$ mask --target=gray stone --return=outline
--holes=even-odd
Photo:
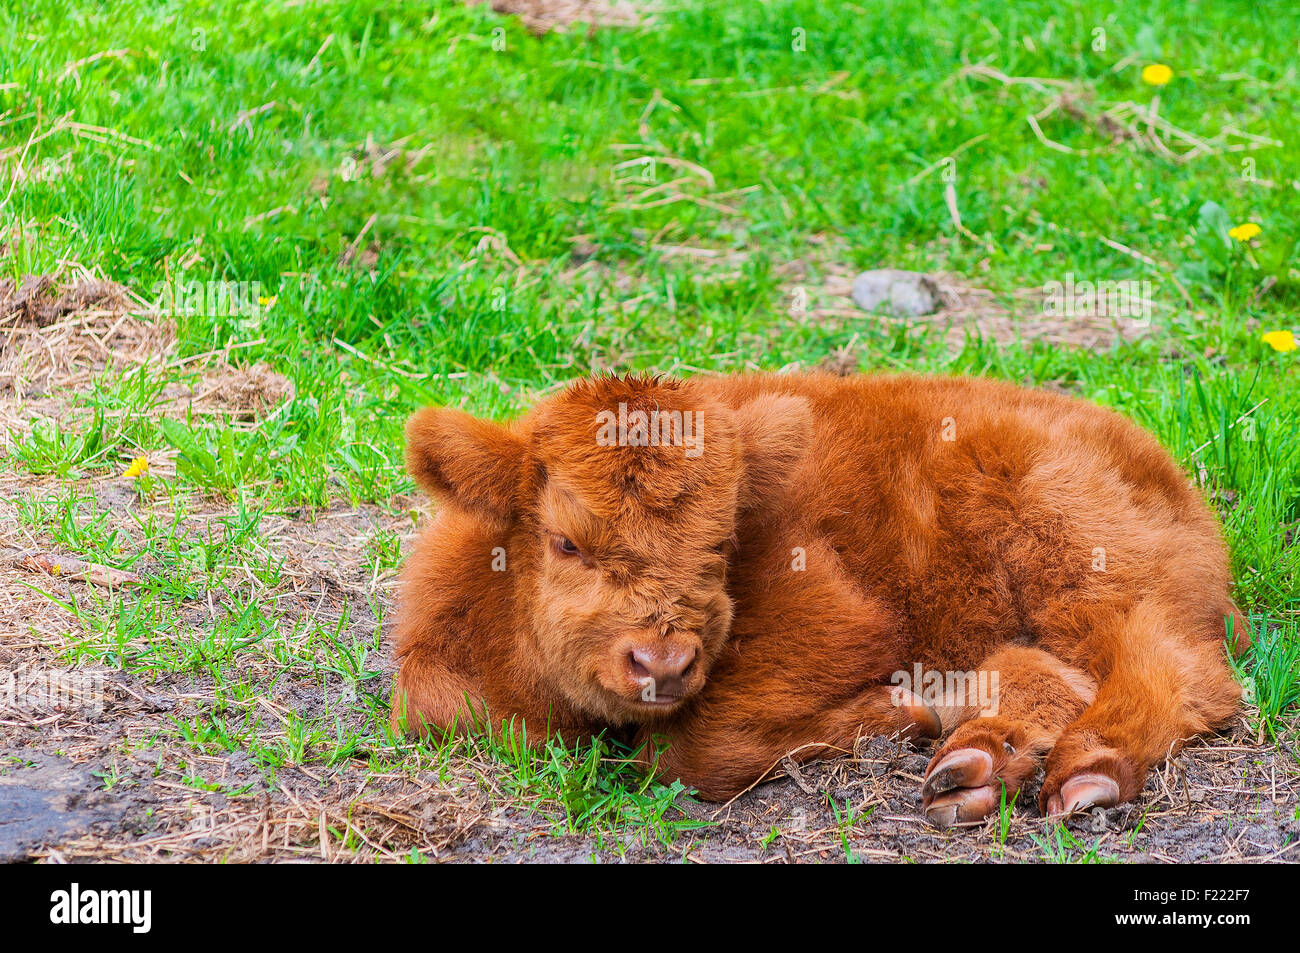
[[[941,294],[937,282],[930,276],[922,273],[891,269],[877,269],[863,272],[855,278],[852,288],[852,298],[857,305],[868,311],[884,310],[896,316],[918,316],[932,313],[938,309],[941,301]]]

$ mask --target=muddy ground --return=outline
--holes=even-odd
[[[480,862],[554,861],[773,862],[912,861],[1292,861],[1300,859],[1300,774],[1294,757],[1251,736],[1245,715],[1236,731],[1187,748],[1152,776],[1138,802],[1070,821],[1068,837],[1049,830],[1035,810],[1036,790],[1031,786],[1004,837],[995,821],[965,831],[936,831],[919,814],[919,781],[928,759],[926,747],[866,738],[852,756],[804,767],[721,806],[679,797],[680,814],[708,824],[664,840],[642,830],[568,832],[559,803],[518,797],[504,780],[511,769],[488,758],[460,753],[435,766],[426,755],[377,751],[365,709],[348,705],[348,684],[297,662],[275,670],[257,660],[241,664],[229,681],[257,687],[256,704],[273,720],[289,714],[351,723],[369,741],[333,766],[310,762],[269,772],[245,751],[190,745],[175,728],[218,704],[216,683],[206,675],[151,671],[129,674],[84,662],[80,672],[103,672],[101,712],[78,705],[0,711],[0,859],[62,862],[180,860],[349,862],[410,859]],[[338,508],[306,517],[281,516],[265,543],[283,556],[289,579],[277,605],[287,621],[302,615],[333,624],[346,610],[352,633],[365,643],[382,623],[370,607],[390,604],[393,578],[376,578],[367,543],[375,532],[411,532],[404,510]],[[7,572],[0,588],[0,669],[27,673],[65,671],[81,625],[58,604],[94,604],[90,583],[21,569]],[[218,602],[194,598],[178,609],[176,639],[196,638],[229,609]],[[385,645],[365,657],[366,693],[386,698],[393,668]],[[10,502],[3,529],[30,549],[49,543],[17,526]],[[8,477],[2,495],[11,502],[43,490]],[[200,510],[182,532],[199,529],[208,516]],[[112,485],[100,487],[100,506],[114,501]],[[846,806],[857,819],[846,832],[835,816],[846,816]],[[118,487],[119,509],[133,507]]]

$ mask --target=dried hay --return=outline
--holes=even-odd
[[[167,400],[162,409],[169,413],[187,410],[193,415],[226,416],[243,421],[253,421],[263,419],[292,399],[295,393],[293,382],[261,362],[241,369],[222,360],[203,372],[196,385],[190,386],[178,384],[170,385],[164,392]]]
[[[261,363],[241,368],[229,362],[233,346],[193,358],[175,360],[176,328],[171,318],[120,285],[81,269],[66,279],[58,274],[28,276],[20,282],[0,279],[0,428],[12,434],[28,430],[35,416],[59,418],[106,368],[149,366],[182,374],[182,379],[166,385],[156,410],[164,414],[227,417],[246,422],[262,419],[294,398],[292,381]]]
[[[112,361],[142,364],[171,352],[176,338],[171,324],[148,314],[149,308],[122,287],[86,272],[63,284],[56,275],[28,276],[20,285],[10,281],[0,282],[0,400],[7,398],[21,400],[28,394],[44,395],[56,387],[83,387]]]

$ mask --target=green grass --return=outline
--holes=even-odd
[[[1087,845],[1062,824],[1046,821],[1043,824],[1043,835],[1031,834],[1031,839],[1039,849],[1041,859],[1049,863],[1062,864],[1088,864],[1109,863],[1113,860],[1099,852],[1099,840]]]
[[[852,802],[846,798],[842,806],[832,797],[828,796],[828,802],[832,812],[841,846],[847,864],[854,865],[860,863],[860,856],[852,849],[851,836],[857,826],[871,817],[875,810],[874,805],[865,809],[853,807]]]
[[[112,365],[71,399],[74,412],[18,438],[0,468],[56,481],[11,501],[26,529],[88,560],[151,568],[137,595],[89,593],[64,607],[79,623],[68,653],[139,673],[189,673],[214,683],[218,700],[176,720],[174,736],[196,749],[249,750],[262,765],[333,764],[351,756],[420,764],[388,735],[374,654],[384,651],[377,626],[359,641],[342,628],[286,620],[277,599],[285,556],[260,538],[280,518],[310,516],[336,503],[385,507],[413,487],[402,471],[401,422],[418,405],[442,402],[501,417],[592,366],[684,372],[811,365],[851,342],[866,369],[970,373],[1066,387],[1146,425],[1220,503],[1241,601],[1262,633],[1240,668],[1269,735],[1293,734],[1300,683],[1296,526],[1300,521],[1300,354],[1273,352],[1260,333],[1297,325],[1295,38],[1300,16],[1292,3],[1154,4],[1109,14],[1086,2],[677,4],[650,29],[532,37],[515,20],[451,2],[259,2],[78,4],[44,0],[0,12],[0,166],[25,171],[0,193],[1,273],[17,278],[77,261],[153,300],[193,282],[224,282],[258,292],[239,314],[206,307],[177,315],[180,358],[231,346],[234,360],[265,363],[293,380],[295,399],[257,428],[162,412],[165,387],[195,382],[192,365]],[[953,354],[938,331],[906,331],[876,318],[802,320],[787,314],[797,285],[816,291],[828,266],[913,268],[959,274],[1001,298],[1060,279],[1154,282],[1155,334],[1099,353],[1032,342],[1020,349],[973,338]],[[665,843],[683,830],[668,807],[679,792],[641,784],[609,749],[526,754],[492,738],[478,742],[570,830],[647,829]],[[1159,116],[1212,146],[1186,163],[1130,142],[1111,147],[1095,127],[1058,109],[1040,127],[1068,152],[1044,146],[1026,121],[1059,91],[962,71],[978,63],[1009,76],[1068,81],[1084,114],[1127,100],[1148,108],[1158,91],[1139,78],[1145,63],[1169,63],[1176,78],[1159,92]],[[168,505],[116,526],[93,486],[137,453],[174,456],[177,475],[143,477],[135,492]],[[254,702],[284,672],[309,673],[333,699],[322,719],[276,722]],[[376,579],[400,563],[399,535],[387,528],[366,544]],[[178,635],[194,599],[225,609],[195,640]],[[1248,221],[1263,229],[1250,248],[1221,241],[1223,228]],[[669,253],[668,244],[736,254],[734,261]],[[202,533],[186,517],[219,505],[223,513]],[[956,228],[944,195],[950,183],[966,234]],[[1058,839],[1042,842],[1053,856],[1077,848]],[[810,264],[802,279],[782,267],[799,258]],[[382,169],[372,157],[401,149]]]

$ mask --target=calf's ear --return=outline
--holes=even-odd
[[[740,499],[741,508],[756,508],[787,484],[793,476],[798,465],[808,451],[812,440],[813,418],[810,402],[804,397],[766,393],[735,410],[738,434],[742,450],[743,472]]]
[[[455,409],[430,407],[419,410],[408,419],[406,426],[406,470],[421,487],[433,497],[497,518],[507,518],[514,512],[523,448],[522,442],[506,428]]]

